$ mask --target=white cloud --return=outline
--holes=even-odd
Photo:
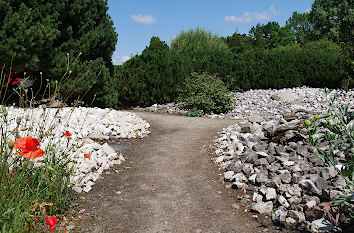
[[[272,16],[278,16],[280,15],[280,11],[275,8],[274,6],[270,6],[270,12],[266,11],[262,12],[255,11],[257,12],[245,12],[244,11],[243,16],[239,17],[235,16],[225,16],[224,19],[225,22],[244,23],[249,23],[255,21],[261,21],[270,20]]]
[[[146,15],[136,14],[138,15],[133,14],[132,16],[131,14],[131,18],[136,22],[146,24],[155,24],[157,21],[157,19],[151,15]]]
[[[131,58],[130,56],[123,56],[121,57],[117,56],[113,56],[112,59],[112,63],[115,65],[120,65],[122,64]]]
[[[272,5],[271,7],[270,5],[270,10],[272,15],[275,16],[279,16],[280,15],[280,11],[278,10]]]

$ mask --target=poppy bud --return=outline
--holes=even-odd
[[[6,111],[4,111],[3,114],[5,117],[8,116],[8,112]]]
[[[21,122],[21,117],[17,117],[16,119],[16,123],[19,125]]]
[[[47,105],[45,104],[43,104],[42,107],[45,111],[47,107]]]
[[[6,107],[4,106],[2,106],[2,111],[5,112],[6,111]]]
[[[25,220],[27,223],[31,223],[32,222],[32,218],[30,217],[26,217]]]
[[[11,150],[14,146],[14,142],[13,141],[10,141],[8,142],[8,146]]]
[[[312,124],[311,123],[309,120],[305,120],[304,123],[305,126],[308,127]]]
[[[316,122],[319,118],[319,116],[318,115],[314,115],[314,119]]]

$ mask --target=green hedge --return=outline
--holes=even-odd
[[[324,87],[333,88],[340,87],[346,75],[345,63],[343,58],[341,48],[332,42],[326,41],[316,41],[299,48],[295,48],[266,50],[255,50],[246,52],[242,54],[235,55],[232,69],[233,69],[231,76],[224,80],[228,85],[230,89],[235,89],[240,88],[245,90],[252,89],[282,88],[300,86],[304,85],[312,87]]]

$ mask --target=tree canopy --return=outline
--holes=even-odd
[[[68,61],[73,60],[78,54],[82,54],[77,61],[77,65],[81,70],[88,66],[87,70],[89,74],[85,76],[86,83],[80,83],[81,91],[86,91],[89,86],[97,76],[97,72],[101,72],[101,76],[96,83],[93,88],[99,91],[105,89],[104,85],[112,85],[111,80],[113,76],[113,67],[111,59],[117,40],[117,35],[114,30],[112,21],[107,13],[108,8],[106,0],[61,0],[63,1],[49,0],[45,1],[39,0],[28,0],[24,1],[14,0],[0,0],[0,63],[9,65],[13,58],[13,70],[20,72],[25,72],[31,76],[35,81],[39,79],[39,72],[43,72],[45,78],[52,80],[56,80],[60,79],[66,70]],[[107,104],[105,98],[105,93],[97,93],[96,104],[104,103]],[[80,70],[73,68],[73,72],[72,77],[79,74],[74,72]]]

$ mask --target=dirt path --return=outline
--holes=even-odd
[[[127,161],[120,166],[112,168],[103,178],[97,182],[92,191],[84,195],[85,199],[79,203],[79,208],[86,210],[80,214],[80,227],[76,227],[74,232],[123,232],[132,233],[199,232],[235,232],[245,233],[262,232],[263,228],[254,220],[250,218],[251,214],[243,211],[242,206],[238,210],[232,207],[231,203],[237,203],[236,190],[228,189],[218,182],[220,172],[211,161],[211,156],[208,145],[212,144],[213,139],[222,128],[235,123],[235,121],[227,120],[200,118],[192,118],[169,115],[160,115],[142,112],[135,113],[151,124],[151,134],[143,140],[128,141],[132,149],[124,152]]]

